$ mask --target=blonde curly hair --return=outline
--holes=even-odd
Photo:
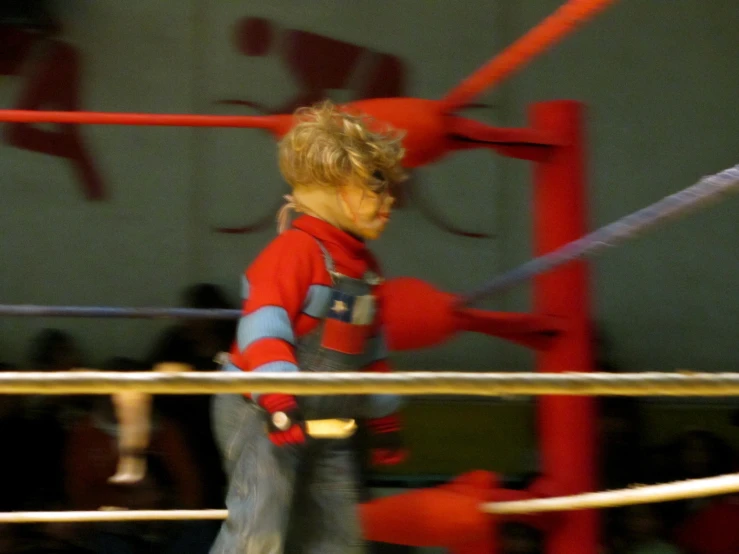
[[[373,192],[385,192],[406,178],[401,162],[405,154],[402,144],[404,133],[388,127],[381,131],[368,116],[340,109],[328,100],[312,106],[300,108],[293,114],[297,122],[278,144],[279,167],[284,178],[292,188],[304,186],[340,186],[350,178],[360,177]]]

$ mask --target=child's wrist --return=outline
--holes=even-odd
[[[280,394],[270,394],[266,395],[261,395],[258,400],[258,404],[264,409],[271,414],[274,414],[280,412],[288,414],[298,410],[298,406],[296,398],[292,395]]]

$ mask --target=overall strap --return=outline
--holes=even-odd
[[[311,235],[318,245],[322,252],[327,271],[332,277],[337,274],[335,270],[334,262],[332,257],[322,242],[315,237]]]
[[[330,276],[333,282],[335,276],[339,275],[336,271],[334,262],[332,257],[327,249],[321,241],[311,234],[304,230],[299,228],[291,227],[291,229],[299,231],[304,233],[312,238],[316,242],[319,247],[321,251],[323,256],[326,269]]]

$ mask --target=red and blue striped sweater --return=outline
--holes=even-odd
[[[231,363],[243,371],[299,371],[295,350],[297,341],[318,326],[330,300],[331,280],[321,246],[326,249],[333,261],[335,271],[351,278],[360,279],[369,271],[380,274],[378,264],[364,242],[318,218],[302,215],[294,221],[291,229],[282,233],[265,248],[246,271],[243,277],[243,314],[231,353]],[[376,352],[372,352],[364,371],[386,372],[390,370],[386,357],[386,350],[380,326],[382,306],[377,297],[377,310],[370,335],[377,337],[373,342]],[[271,412],[288,409],[297,406],[294,397],[282,394],[261,395],[250,395]],[[371,419],[369,423],[376,434],[399,430],[399,422],[396,415]]]

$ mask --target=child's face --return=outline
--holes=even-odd
[[[350,182],[340,188],[339,195],[349,231],[367,240],[374,240],[380,237],[389,222],[391,210],[395,199],[389,191],[375,192],[369,189],[363,182]]]

